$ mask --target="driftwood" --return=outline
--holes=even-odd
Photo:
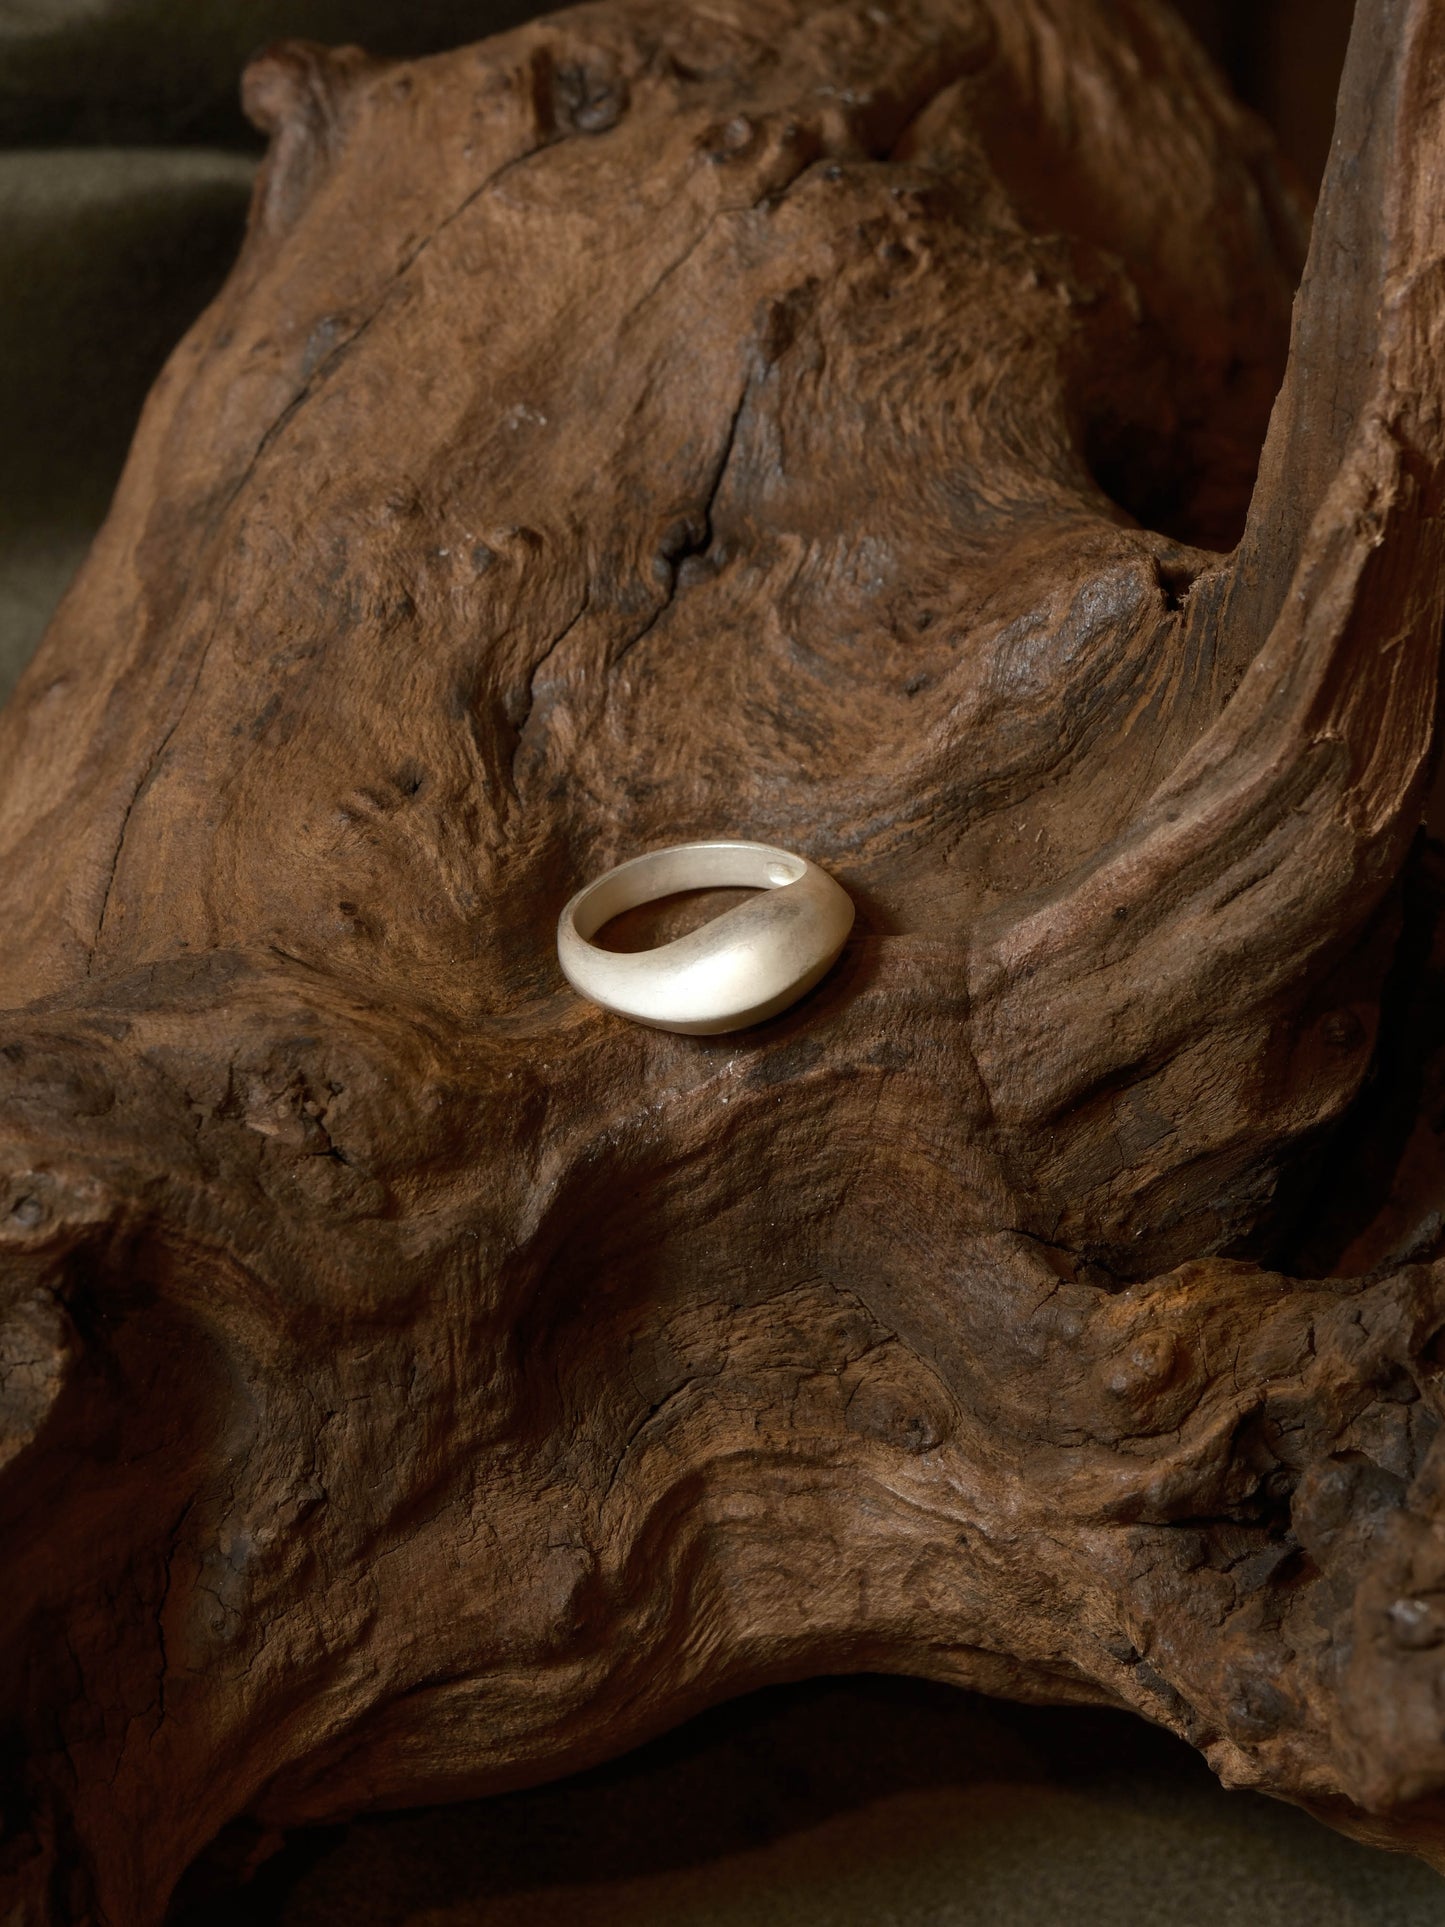
[[[2,724],[0,1031],[4,1917],[11,1922],[155,1923],[186,1865],[229,1822],[267,1830],[523,1784],[611,1754],[724,1694],[821,1669],[904,1669],[1006,1695],[1131,1707],[1193,1741],[1227,1782],[1267,1788],[1367,1837],[1445,1857],[1445,1479],[1440,867],[1420,832],[1435,731],[1445,440],[1445,10],[1427,0],[1361,0],[1333,155],[1290,332],[1306,224],[1268,145],[1152,0],[913,0],[905,6],[614,0],[407,67],[290,45],[252,67],[247,101],[273,140],[242,259],[152,395],[110,520]],[[578,883],[649,845],[725,833],[803,849],[847,884],[860,918],[838,970],[783,1019],[716,1040],[646,1032],[579,1002],[556,974],[553,920]]]

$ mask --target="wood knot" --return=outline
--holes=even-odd
[[[1253,1677],[1238,1681],[1228,1703],[1229,1724],[1239,1737],[1257,1741],[1274,1736],[1287,1722],[1290,1709],[1289,1701],[1277,1686],[1267,1679]]]
[[[112,1217],[112,1202],[101,1183],[83,1175],[59,1174],[44,1170],[17,1168],[0,1179],[0,1249],[27,1250],[60,1242],[64,1246],[79,1240],[85,1232]]]
[[[339,94],[358,76],[375,70],[380,64],[358,47],[331,48],[301,39],[284,39],[268,45],[252,58],[242,74],[241,103],[248,120],[262,133],[272,138],[286,128],[300,126],[318,136],[334,113]]]
[[[559,130],[569,130],[585,135],[598,135],[610,130],[620,121],[629,103],[629,89],[626,79],[606,57],[596,56],[556,64],[553,72],[552,85],[553,120]]]
[[[911,1455],[922,1455],[943,1443],[951,1427],[935,1390],[903,1383],[865,1379],[856,1386],[846,1408],[845,1422],[849,1431]]]
[[[1324,1041],[1330,1048],[1343,1052],[1354,1052],[1359,1050],[1367,1040],[1366,1028],[1359,1017],[1353,1010],[1343,1009],[1331,1013],[1322,1021],[1321,1034]]]
[[[1106,1367],[1105,1389],[1112,1395],[1134,1405],[1145,1405],[1178,1379],[1183,1361],[1177,1340],[1169,1332],[1159,1331],[1136,1336],[1123,1354],[1112,1359]]]
[[[1387,1634],[1392,1644],[1403,1651],[1423,1651],[1435,1649],[1445,1643],[1445,1596],[1437,1592],[1398,1597],[1387,1609],[1385,1615]]]
[[[740,113],[732,116],[725,122],[711,126],[698,138],[698,150],[710,161],[721,163],[745,158],[756,149],[760,138],[759,125],[746,114]]]
[[[254,217],[272,234],[282,233],[296,221],[340,142],[338,133],[346,101],[357,79],[382,65],[356,47],[330,49],[300,40],[277,42],[253,59],[242,76],[242,108],[255,126],[273,141],[259,180]]]

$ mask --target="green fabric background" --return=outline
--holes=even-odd
[[[724,1708],[604,1769],[559,1785],[495,1800],[356,1822],[350,1827],[299,1837],[240,1894],[198,1893],[171,1927],[1398,1927],[1438,1927],[1445,1918],[1445,1883],[1425,1866],[1351,1844],[1298,1813],[1256,1796],[1225,1793],[1190,1749],[1124,1715],[998,1705],[918,1682],[863,1678],[774,1690]]]
[[[549,1789],[298,1836],[243,1889],[228,1872],[245,1842],[221,1841],[176,1908],[186,1927],[633,1927],[1319,1927],[1442,1927],[1445,1882],[1418,1864],[1352,1845],[1295,1812],[1253,1796],[1225,1794],[1188,1749],[1124,1717],[996,1706],[913,1682],[866,1680],[776,1690],[722,1710],[610,1767]],[[12,685],[104,513],[141,401],[163,357],[223,277],[237,243],[258,146],[236,109],[236,77],[248,53],[283,33],[411,53],[476,39],[534,10],[511,0],[0,0],[0,696]],[[1334,0],[1311,0],[1311,53],[1336,59],[1344,14]],[[1224,0],[1192,0],[1192,15],[1224,45],[1232,17]]]

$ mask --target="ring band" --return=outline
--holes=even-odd
[[[562,971],[582,997],[649,1027],[691,1034],[717,1034],[757,1023],[782,1011],[809,990],[836,960],[854,920],[854,906],[845,891],[816,864],[785,850],[751,841],[711,841],[672,846],[626,861],[578,892],[561,912],[556,943]],[[626,910],[685,890],[751,886],[761,893],[684,936],[644,952],[618,953],[601,949],[588,941],[600,927]]]

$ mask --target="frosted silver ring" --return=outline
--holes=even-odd
[[[564,908],[558,923],[558,956],[564,975],[581,996],[649,1027],[693,1034],[717,1034],[757,1023],[780,1012],[812,988],[836,959],[854,921],[854,906],[845,891],[816,864],[785,850],[751,841],[710,841],[667,847],[624,862],[581,890]],[[684,936],[647,951],[623,954],[597,948],[588,940],[613,917],[644,903],[685,891],[722,887],[754,887],[761,893]]]

